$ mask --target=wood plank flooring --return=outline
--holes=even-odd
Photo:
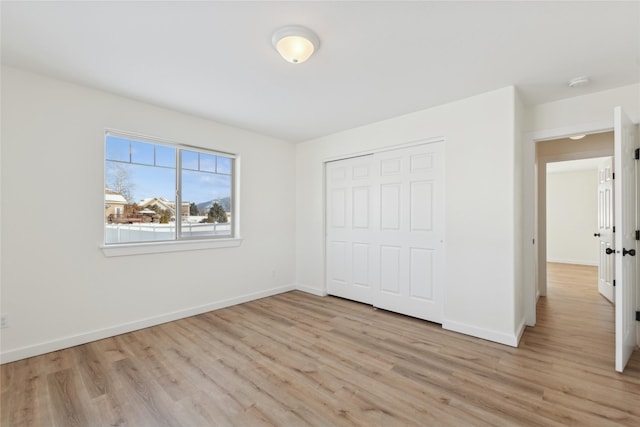
[[[597,293],[595,267],[549,264],[549,295],[538,303],[538,325],[526,331],[517,349],[442,330],[440,326],[333,297],[320,298],[300,292],[291,292],[1,366],[1,426],[429,426],[481,426],[640,425],[640,351],[635,352],[624,375],[614,372],[613,306]]]

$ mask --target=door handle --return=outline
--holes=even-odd
[[[613,254],[615,252],[614,250],[610,248],[606,248],[605,252],[606,252],[607,255]]]
[[[627,255],[627,254],[631,256],[635,256],[636,254],[636,253],[635,249],[632,249],[628,250],[624,248],[623,249],[623,256]]]
[[[594,237],[599,237],[602,235],[599,233],[594,233]]]

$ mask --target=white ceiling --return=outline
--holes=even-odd
[[[516,85],[529,105],[640,82],[640,2],[309,2],[242,2],[21,2],[1,1],[2,63],[90,86],[294,142],[298,142],[512,85]],[[317,32],[322,46],[307,63],[294,65],[281,59],[270,44],[273,30],[288,24],[304,25]],[[581,74],[591,76],[592,84],[583,88],[569,89],[566,81]]]

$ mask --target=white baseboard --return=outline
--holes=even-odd
[[[514,347],[517,347],[519,338],[516,334],[507,334],[505,333],[477,327],[459,322],[445,320],[442,324],[443,329],[445,329],[464,334],[483,339]],[[522,330],[524,330],[524,326],[522,326]]]
[[[161,315],[138,320],[114,326],[65,337],[6,351],[0,352],[0,364],[6,363],[59,350],[145,328],[208,312],[227,307],[267,297],[297,289],[293,284],[280,287],[274,288],[202,305]]]
[[[516,330],[516,343],[515,347],[518,347],[523,334],[526,328],[526,323],[525,318],[523,318],[520,323],[517,329]]]
[[[322,296],[323,297],[328,295],[329,294],[325,291],[327,290],[322,290],[315,288],[302,285],[298,284],[295,288],[297,290],[311,294],[318,296]]]
[[[579,260],[562,259],[548,258],[546,262],[555,263],[568,264],[579,265],[598,266],[598,265],[597,261]]]

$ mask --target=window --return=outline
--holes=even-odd
[[[177,145],[110,131],[105,136],[105,188],[104,193],[105,221],[105,246],[135,243],[197,240],[234,237],[234,203],[233,196],[235,156],[198,148]]]

